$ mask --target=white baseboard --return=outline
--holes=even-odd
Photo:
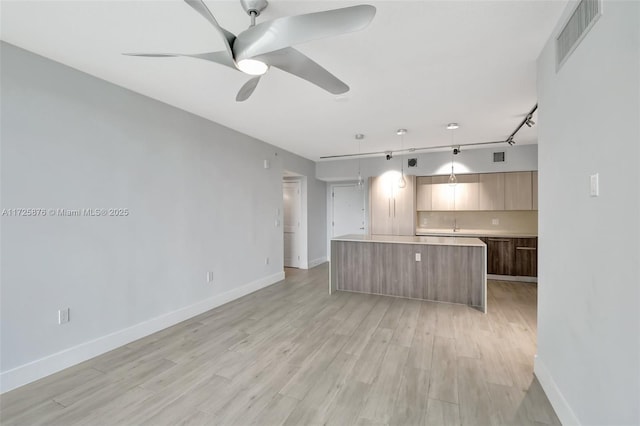
[[[254,281],[237,288],[196,303],[156,317],[110,334],[97,338],[6,371],[0,374],[0,394],[37,380],[92,358],[176,324],[224,304],[285,279],[284,270],[277,273]]]
[[[308,262],[308,268],[310,269],[328,261],[329,260],[325,257],[321,257]]]
[[[562,425],[568,426],[571,425],[580,425],[580,422],[561,392],[543,361],[536,355],[534,363],[534,373],[545,392],[560,421]]]

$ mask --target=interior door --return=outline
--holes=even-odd
[[[356,185],[350,185],[346,186],[335,186],[332,191],[332,237],[350,234],[364,234],[365,230],[364,215],[364,190],[358,189]]]
[[[284,249],[284,267],[294,267],[298,268],[300,265],[300,255],[301,251],[300,242],[301,197],[300,192],[300,181],[288,181],[283,183],[283,219]]]

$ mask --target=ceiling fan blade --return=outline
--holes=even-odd
[[[349,86],[340,80],[324,68],[308,57],[299,51],[293,48],[285,48],[277,51],[262,55],[258,57],[270,65],[297,76],[312,83],[317,86],[333,94],[340,94],[349,91]]]
[[[196,54],[167,53],[123,53],[123,55],[131,56],[144,57],[187,57],[206,60],[214,62],[237,70],[233,61],[228,55],[226,51],[218,51],[216,52],[208,52]]]
[[[184,0],[185,2],[201,15],[210,22],[222,37],[225,43],[225,47],[228,54],[233,59],[233,53],[231,47],[234,43],[235,39],[235,35],[220,26],[214,16],[202,0]]]
[[[369,5],[360,5],[343,8],[294,16],[285,17],[262,23],[241,32],[232,44],[235,60],[239,60],[253,57],[309,41],[361,30],[369,24],[375,15],[376,7]]]
[[[260,80],[261,76],[257,76],[247,81],[241,88],[238,93],[236,97],[236,102],[242,102],[248,99],[254,91]]]

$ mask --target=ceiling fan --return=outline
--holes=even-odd
[[[324,68],[302,53],[290,46],[313,40],[363,30],[375,16],[376,8],[370,5],[360,5],[318,12],[280,18],[265,22],[256,25],[255,20],[268,5],[267,0],[240,0],[242,6],[251,19],[251,26],[236,36],[222,27],[202,0],[183,0],[210,23],[220,35],[225,45],[225,50],[195,54],[165,53],[124,53],[130,56],[155,57],[189,57],[211,61],[254,76],[240,88],[235,100],[242,103],[252,94],[260,80],[270,67],[274,67],[299,77],[333,94],[341,94],[350,90],[348,86]]]

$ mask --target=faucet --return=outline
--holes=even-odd
[[[454,218],[453,227],[453,232],[456,232],[460,229],[457,226],[457,220],[458,219]]]

